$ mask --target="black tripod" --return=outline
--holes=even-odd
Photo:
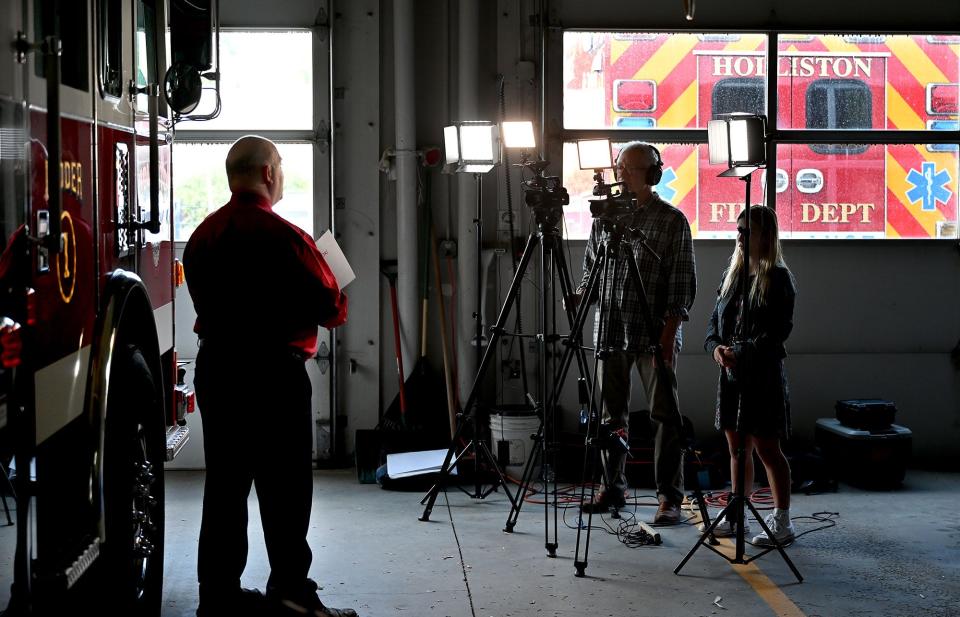
[[[597,379],[599,362],[608,358],[613,350],[608,345],[610,311],[604,300],[608,290],[619,278],[621,268],[626,267],[628,279],[636,293],[645,326],[651,337],[654,360],[664,391],[669,391],[669,409],[667,421],[681,423],[679,412],[673,402],[671,377],[664,361],[660,338],[664,323],[654,320],[630,240],[639,239],[642,247],[657,261],[661,259],[649,246],[642,231],[632,227],[633,211],[616,215],[600,215],[603,234],[578,313],[578,325],[582,326],[585,311],[599,288],[600,310],[593,380]],[[580,500],[581,508],[577,533],[575,561],[576,576],[583,577],[587,568],[593,509],[588,512],[586,525],[583,524],[583,506],[586,501],[588,483],[590,487],[590,501],[596,498],[595,467],[600,466],[605,486],[612,486],[613,482],[607,475],[602,453],[604,449],[621,447],[628,451],[628,445],[621,437],[601,434],[601,420],[597,402],[591,398]],[[580,551],[582,530],[586,529],[582,559]],[[601,406],[603,401],[603,383],[598,393]],[[598,391],[594,382],[593,393]],[[613,517],[619,516],[615,508]]]
[[[725,559],[732,564],[747,564],[776,549],[800,583],[803,578],[784,550],[783,546],[770,530],[757,510],[745,494],[745,478],[746,462],[745,433],[742,426],[743,396],[749,384],[744,382],[749,376],[741,357],[738,361],[739,400],[737,419],[737,430],[739,445],[736,456],[738,461],[737,488],[730,496],[728,503],[712,523],[706,517],[704,520],[705,530],[697,542],[675,569],[673,573],[677,574],[702,544]],[[750,211],[750,191],[751,173],[757,168],[748,168],[749,172],[739,178],[745,182],[746,190],[743,242],[744,252],[742,270],[740,274],[741,298],[739,323],[741,333],[749,332],[750,308],[749,276],[745,274],[748,268],[749,258],[751,216]],[[773,545],[752,556],[745,557],[745,537],[744,524],[746,507],[750,510]],[[735,553],[733,559],[705,541],[713,538],[713,531],[721,520],[726,520],[733,524],[736,532]]]
[[[539,244],[541,261],[540,278],[540,317],[545,330],[553,321],[550,308],[555,300],[552,287],[553,269],[557,269],[562,293],[568,296],[572,290],[568,269],[562,253],[559,225],[563,215],[560,203],[532,207],[537,230],[530,234],[510,287],[495,324],[491,329],[492,335],[480,362],[478,372],[462,412],[459,425],[441,467],[437,481],[421,501],[425,508],[419,520],[428,521],[439,492],[459,460],[472,448],[478,457],[482,456],[497,475],[497,482],[484,493],[477,492],[472,497],[483,498],[502,484],[512,506],[507,532],[512,530],[529,482],[528,477],[515,498],[508,487],[504,477],[485,442],[479,438],[479,421],[476,404],[484,376],[495,355],[498,341],[506,333],[504,326],[517,297],[528,265]],[[536,444],[525,467],[524,477],[532,475],[534,454],[542,454],[545,458],[542,470],[545,485],[550,481],[554,482],[553,494],[554,514],[552,543],[549,531],[549,503],[545,500],[546,539],[545,544],[549,554],[554,557],[557,545],[556,482],[553,472],[555,453],[555,404],[559,390],[556,386],[547,397],[547,375],[554,375],[551,358],[547,351],[547,345],[560,339],[554,332],[537,335],[540,355],[540,399],[539,403],[540,427],[535,438]],[[473,425],[473,438],[458,455],[454,456],[461,434],[468,425]],[[586,369],[586,358],[581,355],[579,359],[582,371]]]
[[[534,208],[537,231],[530,235],[503,310],[508,311],[531,256],[540,244],[540,318],[544,333],[538,335],[540,362],[540,423],[537,433],[533,435],[534,445],[526,461],[518,490],[518,497],[513,504],[504,527],[505,532],[513,532],[525,498],[532,482],[537,461],[541,461],[541,477],[545,495],[552,495],[553,515],[552,527],[549,514],[551,502],[549,498],[544,498],[545,546],[549,557],[556,557],[558,518],[558,498],[556,478],[556,407],[572,354],[576,354],[580,376],[581,392],[586,386],[587,360],[578,338],[584,321],[579,313],[575,316],[571,307],[565,306],[570,333],[565,337],[557,335],[555,289],[552,284],[553,278],[557,277],[563,299],[570,297],[574,291],[569,271],[562,249],[562,241],[559,225],[563,212],[556,208]],[[559,366],[555,364],[547,347],[562,339],[567,343],[572,339],[575,344],[568,344]],[[494,336],[500,335],[501,331],[495,331]]]

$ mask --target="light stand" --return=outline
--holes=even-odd
[[[749,387],[749,373],[745,367],[744,358],[740,358],[737,365],[739,396],[736,429],[738,437],[737,460],[738,464],[736,489],[730,497],[728,503],[713,521],[704,520],[706,528],[697,542],[673,571],[677,575],[700,546],[705,546],[732,564],[747,564],[776,549],[800,583],[803,578],[759,513],[745,494],[746,464],[745,432],[742,425],[744,391]],[[739,178],[745,182],[745,197],[742,271],[741,276],[740,332],[749,332],[749,257],[751,226],[751,174],[766,165],[765,151],[766,117],[748,114],[729,114],[727,118],[708,122],[710,164],[726,163],[729,168],[718,176]],[[745,556],[746,543],[744,525],[746,509],[750,511],[774,545],[752,556]],[[721,520],[728,520],[735,528],[735,554],[732,558],[705,541],[713,538],[713,532]]]
[[[440,470],[437,481],[420,502],[426,506],[419,520],[428,521],[437,495],[459,461],[472,452],[474,461],[474,492],[463,491],[474,499],[483,499],[502,485],[510,502],[514,504],[514,498],[501,471],[480,432],[479,397],[484,370],[494,346],[488,345],[485,354],[482,349],[483,332],[482,311],[482,175],[492,170],[499,160],[498,132],[497,126],[487,121],[463,121],[444,128],[445,173],[473,173],[476,185],[476,209],[475,214],[477,271],[476,310],[474,315],[476,322],[476,347],[478,374],[466,403],[458,415],[460,420]],[[484,490],[481,474],[481,458],[496,474],[496,479],[488,489]],[[459,453],[455,455],[461,435],[469,423],[472,429],[472,436]]]

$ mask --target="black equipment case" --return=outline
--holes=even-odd
[[[895,404],[891,401],[875,399],[853,399],[851,400],[840,400],[836,402],[836,417],[842,425],[855,429],[874,430],[887,428],[895,422],[896,408]]]
[[[835,476],[850,483],[871,488],[895,488],[903,482],[912,447],[912,433],[908,428],[894,424],[880,430],[869,430],[857,429],[842,425],[838,419],[822,418],[817,420],[815,430],[815,440],[825,457]]]

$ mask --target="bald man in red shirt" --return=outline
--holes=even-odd
[[[332,328],[346,321],[347,299],[310,236],[272,211],[282,197],[284,180],[280,156],[272,141],[248,135],[233,144],[225,162],[232,200],[207,217],[193,233],[183,254],[186,279],[197,313],[195,329],[200,341],[194,382],[203,425],[206,471],[198,563],[200,601],[197,616],[235,614],[290,614],[332,617],[356,617],[355,610],[326,608],[316,594],[317,584],[307,577],[313,556],[306,540],[313,499],[311,389],[304,362],[316,353],[318,326]],[[266,547],[271,569],[265,598],[258,590],[242,589],[239,582],[247,560],[247,499],[252,485],[256,486]]]

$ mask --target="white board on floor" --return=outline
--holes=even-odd
[[[439,472],[448,451],[444,449],[421,451],[393,454],[387,454],[387,473],[390,478],[394,479]],[[456,466],[450,470],[452,475],[456,475]]]

